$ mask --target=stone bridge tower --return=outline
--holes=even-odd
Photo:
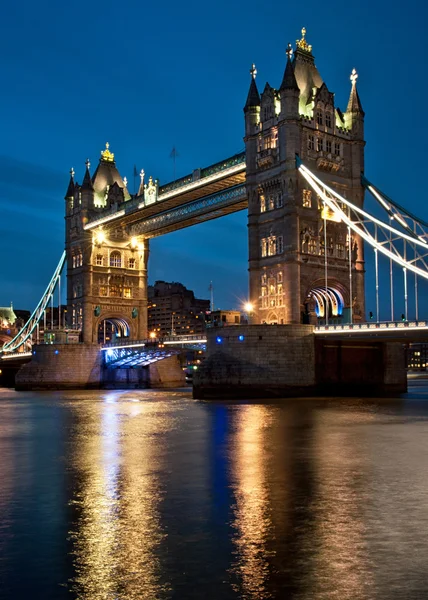
[[[147,267],[149,250],[148,241],[130,237],[125,228],[118,223],[109,228],[107,223],[101,223],[107,213],[117,211],[119,206],[132,201],[124,179],[120,176],[112,153],[106,143],[106,149],[102,151],[99,163],[91,178],[88,159],[82,185],[75,182],[73,169],[65,198],[66,203],[67,305],[68,326],[82,331],[82,341],[89,343],[98,343],[104,323],[108,323],[116,336],[142,340],[147,337]],[[100,225],[87,232],[85,224],[100,217]],[[144,193],[143,181],[139,193]]]
[[[362,240],[356,236],[349,236],[346,225],[333,220],[333,214],[324,214],[320,200],[296,170],[296,155],[327,184],[359,206],[363,206],[364,190],[359,179],[364,167],[364,114],[357,90],[355,69],[351,76],[351,93],[346,111],[342,112],[335,104],[334,95],[323,81],[315,64],[311,46],[306,42],[304,28],[294,54],[289,43],[285,71],[279,89],[274,89],[267,83],[260,97],[255,80],[256,72],[255,65],[251,70],[252,77],[245,109],[245,138],[246,147],[249,243],[250,299],[255,306],[254,321],[261,323],[294,323],[324,321],[327,313],[329,322],[346,322],[364,319],[364,261]],[[327,285],[325,275],[325,252],[328,256]]]

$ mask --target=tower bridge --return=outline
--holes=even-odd
[[[65,251],[42,299],[22,331],[2,348],[3,357],[19,352],[28,354],[56,288],[61,285],[61,270],[67,264],[67,326],[87,345],[97,345],[100,327],[107,321],[113,325],[122,345],[129,341],[125,354],[131,352],[134,361],[138,353],[129,348],[147,337],[147,292],[149,244],[151,238],[244,209],[248,213],[249,269],[249,300],[254,306],[252,325],[313,325],[315,335],[371,335],[390,336],[397,314],[394,278],[399,267],[403,279],[404,321],[416,323],[414,328],[406,326],[406,334],[424,329],[419,316],[418,281],[428,279],[428,225],[391,199],[364,177],[364,112],[357,88],[357,72],[352,69],[349,99],[346,108],[337,107],[334,94],[322,78],[304,29],[294,49],[288,44],[284,71],[278,88],[267,83],[260,94],[256,81],[257,69],[252,65],[250,84],[244,109],[245,151],[162,186],[142,171],[138,193],[131,196],[117,166],[115,157],[107,143],[93,174],[88,159],[82,182],[78,183],[72,169],[65,197],[66,230]],[[376,327],[366,323],[365,294],[365,252],[375,266]],[[386,295],[391,308],[391,327],[383,327],[380,321],[380,298]],[[379,271],[389,268],[390,290],[380,294]],[[409,293],[408,276],[414,277],[413,291]],[[156,352],[159,360],[168,353]],[[151,361],[144,344],[146,360]]]

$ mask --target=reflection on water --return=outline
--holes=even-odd
[[[351,400],[290,400],[283,404],[199,403],[185,393],[152,391],[118,392],[17,393],[0,390],[0,598],[25,598],[98,600],[169,599],[246,599],[291,598],[301,600],[412,600],[426,598],[428,539],[428,391],[422,383],[404,400],[371,402]]]

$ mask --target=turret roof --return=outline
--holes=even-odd
[[[254,63],[250,71],[252,77],[248,94],[246,103],[244,109],[245,112],[247,112],[249,108],[256,107],[260,106],[260,97],[255,79],[257,72]]]
[[[364,116],[364,112],[362,106],[357,89],[356,80],[357,82],[358,75],[355,69],[353,69],[350,78],[352,82],[352,86],[347,108],[346,112],[351,113],[359,113]]]

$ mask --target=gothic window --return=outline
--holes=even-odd
[[[318,125],[323,125],[323,115],[321,111],[317,111],[317,115],[316,116]]]
[[[277,277],[277,282],[280,283],[283,281],[283,274],[282,272],[278,272]]]
[[[97,255],[96,256],[96,265],[98,266],[102,266],[103,264],[103,255],[99,254]]]
[[[261,241],[261,255],[262,257],[266,257],[267,255],[267,238],[262,238]]]
[[[274,210],[275,208],[275,196],[272,194],[270,194],[269,197],[269,210]]]
[[[277,304],[278,306],[282,306],[283,304],[283,299],[281,295],[278,299]]]
[[[261,291],[261,295],[262,297],[266,296],[266,292],[267,290],[265,286],[262,286]]]
[[[267,277],[265,273],[261,276],[261,283],[262,285],[266,285],[267,279]]]
[[[123,297],[126,298],[131,298],[132,296],[131,292],[131,288],[129,287],[124,287],[123,292]]]
[[[268,240],[267,238],[268,246],[268,255],[271,256],[275,255],[277,253],[276,250],[276,237],[274,236],[269,236]]]
[[[335,144],[335,149],[334,151],[335,155],[340,156],[341,152],[341,144],[337,142]]]
[[[277,128],[273,128],[272,131],[272,148],[276,148],[277,147],[278,137],[278,132]]]
[[[278,192],[276,195],[276,208],[281,208],[283,205],[283,201],[282,192]]]
[[[315,139],[313,135],[309,135],[308,138],[308,149],[310,150],[314,150],[315,148]]]
[[[325,116],[326,120],[326,126],[329,128],[331,128],[332,124],[331,115],[331,113],[327,112]]]
[[[320,137],[318,137],[317,140],[317,151],[320,152],[323,150],[323,139]]]
[[[136,267],[136,259],[134,258],[129,258],[128,263],[128,268],[131,269],[135,269]]]
[[[282,283],[280,284],[278,284],[277,289],[277,293],[280,295],[284,294],[283,293],[283,287]]]
[[[76,256],[73,255],[72,260],[72,267],[75,268],[76,266]]]
[[[316,254],[316,240],[314,239],[310,239],[308,245],[308,252],[311,254]]]
[[[120,297],[121,295],[120,285],[112,284],[110,286],[110,296],[115,297]]]
[[[283,236],[278,236],[277,240],[276,241],[276,248],[277,254],[279,254],[283,253]]]
[[[266,211],[266,199],[264,194],[261,194],[260,197],[260,212],[262,213]]]
[[[102,296],[107,296],[107,287],[105,286],[100,286],[99,291],[99,295]]]
[[[121,255],[120,252],[116,251],[113,251],[110,255],[110,267],[121,267],[122,265]]]
[[[271,307],[275,307],[276,303],[275,299],[271,299],[270,301],[270,305]]]
[[[267,308],[268,304],[267,305],[268,301],[267,298],[263,298],[262,301],[262,308]]]
[[[311,197],[312,199],[312,192],[311,190],[303,189],[303,207],[310,208],[311,208],[312,204]]]
[[[336,246],[336,250],[338,258],[344,258],[345,253],[345,249],[344,244],[340,243],[339,242]]]
[[[331,141],[327,140],[326,141],[326,151],[327,153],[331,153],[332,151],[332,145]]]

